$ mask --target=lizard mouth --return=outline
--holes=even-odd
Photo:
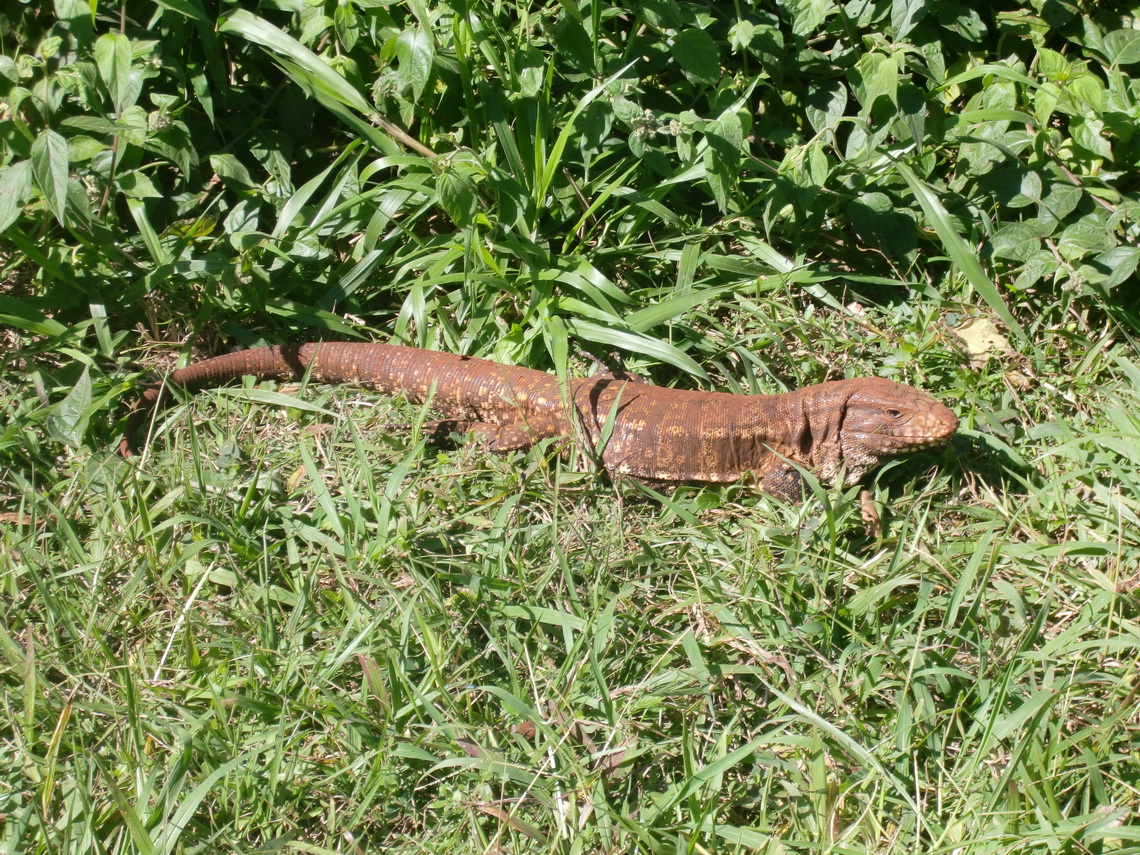
[[[868,437],[864,444],[886,455],[902,455],[937,448],[945,445],[947,439],[929,440],[921,440],[904,436],[892,436],[880,434]]]
[[[885,455],[899,455],[936,448],[943,446],[952,438],[959,426],[958,418],[947,408],[944,413],[934,413],[934,417],[913,422],[900,429],[891,430],[889,428],[871,433],[864,437],[864,443]]]

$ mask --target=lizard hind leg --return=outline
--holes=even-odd
[[[461,435],[472,434],[479,443],[496,454],[505,454],[515,451],[524,451],[530,448],[539,440],[557,435],[553,427],[519,421],[502,424],[458,419],[443,419],[425,422],[423,428],[423,436],[431,443],[447,443],[454,434]]]

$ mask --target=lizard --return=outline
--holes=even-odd
[[[730,482],[749,479],[762,490],[790,502],[801,498],[804,484],[797,465],[813,472],[822,483],[853,484],[888,458],[947,443],[959,426],[951,409],[911,386],[876,377],[829,381],[778,394],[752,395],[662,387],[607,372],[562,383],[551,373],[444,352],[385,344],[324,342],[254,348],[199,361],[175,371],[145,391],[128,418],[120,451],[126,458],[135,449],[134,436],[149,413],[171,397],[163,392],[167,382],[192,391],[250,375],[260,378],[309,378],[317,382],[359,384],[390,395],[403,393],[412,403],[427,403],[447,417],[425,426],[430,437],[475,432],[493,452],[521,451],[546,438],[581,439],[597,451],[606,472],[648,482]]]

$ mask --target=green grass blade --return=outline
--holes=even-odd
[[[895,167],[907,183],[941,241],[947,253],[975,290],[1015,336],[1022,342],[1028,341],[1027,334],[1009,310],[995,285],[989,278],[977,257],[977,253],[969,247],[955,229],[947,211],[931,188],[906,164],[896,160]]]
[[[564,152],[569,142],[579,131],[575,126],[575,121],[587,107],[616,81],[622,78],[635,63],[629,63],[610,76],[580,99],[571,114],[563,122],[563,126],[539,172],[539,179],[534,188],[533,199],[536,206],[541,206],[562,163]]]
[[[647,355],[677,367],[701,379],[707,378],[707,374],[692,358],[676,347],[638,332],[607,327],[579,318],[566,318],[564,321],[568,330],[574,335],[592,342],[619,347],[631,353]]]
[[[218,32],[235,34],[264,47],[292,63],[298,76],[314,90],[322,93],[351,108],[364,117],[370,117],[374,112],[369,104],[347,80],[338,74],[323,60],[291,36],[259,17],[245,10],[239,9],[231,12],[218,22]]]

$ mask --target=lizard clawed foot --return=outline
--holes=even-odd
[[[861,518],[864,524],[867,535],[877,540],[881,538],[883,533],[881,518],[875,504],[870,490],[865,489],[860,492],[861,512]]]

